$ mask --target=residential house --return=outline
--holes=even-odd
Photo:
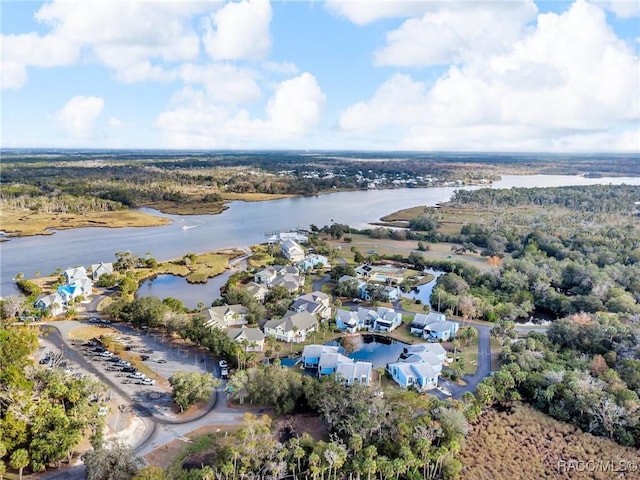
[[[371,377],[372,365],[370,362],[356,361],[339,353],[339,349],[337,346],[317,345],[309,345],[304,348],[302,355],[302,361],[305,368],[317,370],[318,376],[329,375],[334,375],[341,381],[349,385],[356,383],[361,383],[369,386]]]
[[[231,327],[226,330],[228,337],[233,341],[242,344],[246,352],[253,351],[259,352],[263,351],[265,336],[261,330],[257,328],[250,328],[244,326],[240,327]]]
[[[306,345],[303,350],[301,357],[301,361],[304,368],[317,369],[319,364],[320,357],[322,353],[338,353],[339,347],[335,346],[321,345],[315,345]]]
[[[269,288],[271,288],[273,282],[279,277],[286,275],[294,275],[298,276],[299,272],[297,268],[292,266],[272,265],[261,270],[255,273],[254,278],[254,282],[265,284]]]
[[[93,282],[89,278],[85,277],[86,278],[81,278],[77,280],[72,284],[77,286],[80,290],[80,295],[86,298],[93,294]]]
[[[270,285],[270,289],[277,286],[283,286],[291,293],[297,293],[304,287],[305,281],[303,276],[296,274],[286,274],[276,278]]]
[[[378,307],[376,313],[377,317],[374,322],[373,329],[375,331],[386,332],[390,332],[394,330],[402,324],[402,314],[391,309],[386,307]]]
[[[362,277],[367,278],[370,274],[372,270],[372,266],[371,266],[367,264],[363,264],[358,266],[354,269],[356,273],[359,277]]]
[[[399,287],[395,286],[396,287],[389,285],[384,287],[384,292],[388,299],[388,301],[392,301],[390,302],[397,301],[400,297],[400,291]]]
[[[308,237],[302,233],[296,232],[281,232],[273,235],[269,238],[268,243],[278,243],[282,242],[287,239],[292,240],[299,243],[303,243],[303,244],[308,242]]]
[[[289,239],[284,239],[281,244],[282,254],[287,258],[293,263],[300,262],[304,260],[305,254],[303,247],[299,244],[293,240]]]
[[[286,342],[293,342],[298,343],[306,341],[307,335],[318,329],[318,321],[315,316],[307,312],[296,312],[288,311],[282,318],[269,320],[264,325],[264,331],[265,335],[272,335],[278,340]]]
[[[62,301],[64,306],[70,305],[74,300],[82,295],[82,289],[76,284],[71,285],[66,285],[58,287],[57,293]]]
[[[455,322],[447,321],[445,315],[437,312],[430,312],[427,314],[416,314],[410,326],[411,333],[433,341],[447,341],[455,337],[457,333],[459,325]]]
[[[70,285],[74,283],[75,281],[83,278],[87,278],[87,272],[84,266],[72,268],[64,271],[63,275],[65,278],[66,284]]]
[[[102,275],[107,274],[113,274],[114,270],[113,269],[113,263],[106,263],[102,262],[98,264],[91,264],[91,277],[93,281],[97,281]]]
[[[247,323],[246,317],[249,312],[247,308],[239,304],[233,305],[226,305],[209,308],[204,312],[206,325],[212,327],[221,328],[223,329],[232,326],[239,326]]]
[[[305,271],[310,270],[319,266],[327,267],[329,264],[327,257],[317,254],[311,254],[306,256],[305,256],[303,260],[296,264],[297,268],[301,271]]]
[[[412,387],[420,391],[424,391],[437,387],[439,374],[441,373],[444,359],[444,349],[442,349],[442,355],[437,347],[443,348],[438,344],[421,344],[406,347],[405,351],[398,361],[387,365],[387,370],[391,375],[394,381],[404,388]]]
[[[61,315],[64,311],[63,305],[65,303],[63,299],[57,292],[53,294],[47,295],[40,298],[34,303],[34,307],[40,310],[43,314],[48,316],[55,317]]]
[[[438,343],[421,343],[417,344],[409,345],[403,349],[403,353],[400,358],[405,358],[415,354],[426,352],[430,352],[434,354],[442,364],[446,359],[446,351],[442,345]]]
[[[253,282],[249,282],[245,288],[253,298],[259,302],[264,302],[266,296],[269,290],[266,286]]]
[[[331,319],[331,312],[330,297],[325,293],[316,291],[308,294],[305,294],[297,298],[290,307],[291,310],[299,312],[306,311],[317,316],[321,321]]]

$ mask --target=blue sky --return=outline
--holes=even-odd
[[[624,0],[535,2],[531,0],[467,1],[271,1],[266,0],[222,1],[53,0],[46,2],[1,2],[2,34],[2,147],[174,148],[179,149],[315,149],[476,151],[640,152],[640,2]]]

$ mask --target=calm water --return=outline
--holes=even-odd
[[[327,345],[340,346],[345,351],[341,352],[354,360],[371,362],[374,369],[380,367],[386,367],[387,364],[397,361],[404,348],[407,344],[386,337],[366,334],[356,335],[343,338],[338,341],[329,342]]]
[[[447,201],[458,187],[358,191],[337,193],[311,197],[292,198],[263,202],[232,202],[223,214],[188,216],[167,215],[148,209],[144,210],[173,220],[172,224],[159,227],[111,229],[107,228],[85,228],[57,232],[53,235],[18,238],[0,244],[0,296],[18,293],[12,279],[19,271],[28,278],[34,277],[36,271],[46,276],[57,269],[115,260],[115,252],[127,250],[142,255],[149,251],[152,256],[161,261],[177,258],[189,252],[198,253],[221,249],[247,246],[263,242],[267,232],[298,227],[308,228],[310,224],[321,226],[335,222],[361,227],[397,210],[418,205],[431,205]],[[558,175],[554,176],[534,175],[530,176],[504,176],[502,180],[493,184],[492,188],[605,184],[629,184],[640,185],[640,177],[590,179],[577,176]],[[186,218],[185,223],[199,226],[184,230],[181,221]],[[475,187],[462,187],[469,190]]]
[[[417,290],[412,290],[406,293],[402,293],[402,296],[406,298],[417,299],[421,300],[423,305],[430,305],[431,295],[436,284],[438,277],[445,273],[442,271],[436,271],[429,268],[426,272],[434,275],[434,279],[427,283],[418,287],[417,286]]]
[[[203,302],[206,308],[210,307],[212,302],[216,299],[220,297],[220,288],[225,284],[232,272],[228,269],[226,272],[211,279],[205,284],[189,284],[184,277],[169,275],[159,275],[154,279],[150,279],[143,282],[136,293],[137,298],[154,296],[163,299],[168,297],[172,297],[180,300],[188,308],[193,309],[197,308],[199,302]]]

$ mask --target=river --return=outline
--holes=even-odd
[[[0,244],[0,296],[17,294],[12,278],[20,271],[28,278],[34,277],[37,271],[46,276],[58,269],[115,260],[115,252],[127,250],[142,255],[148,252],[160,261],[181,257],[186,253],[200,253],[208,251],[247,246],[264,242],[266,233],[300,227],[308,228],[310,224],[321,226],[335,222],[361,227],[397,210],[419,205],[432,205],[448,201],[457,188],[473,189],[478,187],[437,187],[427,188],[341,192],[310,197],[300,197],[261,202],[231,202],[228,209],[218,215],[202,215],[190,216],[168,215],[149,209],[141,210],[172,219],[172,224],[157,227],[135,228],[84,228],[60,231],[52,235],[15,238]],[[627,184],[640,185],[640,177],[596,178],[562,175],[544,175],[506,176],[494,183],[491,188],[531,187],[606,184]],[[183,230],[183,224],[196,226]]]

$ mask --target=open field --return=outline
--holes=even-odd
[[[569,479],[573,480],[590,479],[602,480],[615,478],[640,479],[638,450],[621,446],[612,441],[583,432],[576,427],[556,420],[525,405],[518,405],[513,413],[492,411],[484,413],[472,428],[460,455],[464,466],[463,477],[478,480],[510,479],[517,480]],[[569,468],[571,461],[578,468]],[[624,465],[630,468],[623,472]]]
[[[480,269],[485,270],[491,268],[486,262],[486,259],[478,254],[468,253],[461,255],[452,253],[452,248],[454,244],[444,242],[440,243],[430,244],[430,251],[418,251],[417,246],[417,241],[409,240],[374,239],[364,235],[356,234],[351,235],[352,241],[348,242],[327,238],[327,243],[333,247],[340,246],[340,256],[350,263],[354,264],[354,254],[350,249],[355,246],[365,257],[370,253],[374,251],[378,254],[383,255],[400,255],[407,257],[410,253],[415,252],[421,255],[427,260],[431,259],[436,260],[453,260],[472,265]]]
[[[108,227],[113,228],[161,226],[172,222],[168,219],[130,210],[103,212],[91,212],[83,214],[57,214],[35,213],[28,211],[3,210],[2,215],[2,229],[11,236],[47,235],[53,234],[55,230],[62,230],[86,227]]]

